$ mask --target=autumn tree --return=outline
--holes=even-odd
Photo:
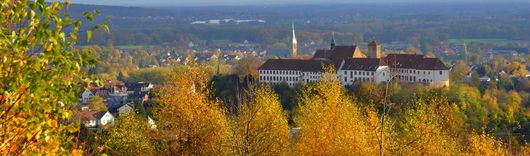
[[[464,82],[465,78],[465,77],[471,70],[471,69],[466,63],[462,61],[457,61],[453,66],[450,72],[450,80],[454,82]]]
[[[75,46],[83,20],[73,20],[66,10],[69,5],[69,1],[63,2],[47,2],[43,0],[30,1],[26,0],[2,0],[0,4],[0,56],[1,60],[0,69],[0,155],[51,155],[65,153],[69,153],[74,147],[70,133],[79,130],[75,125],[63,122],[71,118],[72,113],[69,107],[76,103],[76,94],[79,80],[83,79],[84,74],[81,69],[95,62],[89,56],[88,52],[77,50]],[[85,18],[91,21],[98,12],[84,12]],[[90,41],[93,29],[88,29],[86,35]],[[108,29],[103,24],[97,27]]]
[[[289,155],[289,151],[291,151],[289,127],[287,121],[287,117],[283,111],[278,97],[271,88],[261,86],[252,91],[252,98],[242,106],[240,113],[236,118],[235,135],[235,145],[237,154],[242,155]]]
[[[95,96],[91,99],[90,100],[88,104],[89,109],[97,111],[106,111],[108,110],[105,104],[105,103],[104,99],[99,96],[95,95],[97,96]]]
[[[197,67],[190,67],[186,70],[183,70],[169,81],[165,85],[160,91],[158,100],[159,105],[154,112],[154,119],[158,121],[157,140],[163,153],[170,155],[225,155],[229,152],[231,143],[231,128],[224,111],[220,106],[218,101],[208,100],[207,96],[205,71]]]
[[[255,78],[257,78],[258,74],[258,72],[257,70],[262,63],[262,61],[257,57],[250,55],[246,55],[245,57],[238,61],[234,68],[234,73],[238,75],[241,79],[242,78],[246,76],[251,75]]]
[[[503,148],[503,143],[492,136],[484,133],[480,133],[472,132],[468,138],[465,149],[466,149],[465,154],[466,155],[481,155],[494,156],[492,155],[498,156],[502,156],[506,155],[506,153]]]
[[[363,154],[374,155],[379,152],[375,135],[370,133],[372,130],[368,129],[358,107],[352,103],[350,99],[344,96],[344,90],[336,76],[334,74],[333,70],[329,70],[330,72],[324,73],[320,81],[313,85],[309,85],[307,89],[301,93],[299,107],[295,115],[294,120],[301,130],[297,140],[297,152],[301,155],[358,155]]]
[[[398,145],[392,150],[394,154],[419,155],[458,155],[461,151],[460,144],[451,132],[458,128],[456,124],[464,124],[459,118],[453,118],[457,117],[453,109],[444,98],[429,97],[429,99],[417,99],[409,105],[403,114],[399,116],[403,119],[398,120],[397,129],[396,129],[399,134],[397,138]]]
[[[107,154],[114,155],[121,155],[125,156],[136,155],[155,155],[155,148],[148,134],[150,130],[147,121],[147,119],[136,115],[129,115],[118,119],[115,125],[111,127],[104,133],[105,135],[101,136],[104,140],[101,146],[105,147],[103,152]]]

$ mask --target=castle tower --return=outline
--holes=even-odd
[[[381,44],[374,39],[368,44],[368,58],[381,58]]]
[[[332,32],[332,37],[331,44],[331,48],[329,49],[334,49],[336,45],[334,32]]]
[[[292,50],[291,55],[292,57],[296,57],[297,55],[297,41],[295,33],[294,23],[292,26]]]

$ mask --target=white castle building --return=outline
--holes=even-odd
[[[327,65],[333,65],[336,69],[337,75],[343,85],[350,85],[356,82],[372,82],[378,84],[392,80],[410,83],[420,83],[439,88],[449,86],[449,68],[445,66],[441,60],[437,58],[428,58],[423,55],[409,54],[390,54],[384,57],[381,54],[381,44],[374,40],[369,43],[367,56],[365,57],[357,46],[336,46],[333,38],[330,49],[322,50],[317,50],[312,59],[269,59],[263,65],[258,68],[259,78],[259,82],[274,85],[286,82],[291,87],[301,83],[309,83],[318,81],[324,71],[323,67]],[[296,54],[296,49],[293,48],[293,54]]]

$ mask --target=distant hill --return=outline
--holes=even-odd
[[[82,12],[96,10],[100,10],[102,14],[102,15],[106,16],[121,17],[133,17],[154,16],[172,16],[172,13],[166,10],[162,9],[149,8],[135,7],[110,6],[97,5],[75,4],[72,4],[69,9],[72,14],[78,16],[82,15]]]

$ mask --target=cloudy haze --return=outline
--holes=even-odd
[[[528,0],[372,0],[368,1],[364,0],[72,0],[73,3],[93,4],[104,5],[134,6],[196,6],[219,5],[248,5],[271,4],[320,4],[324,3],[331,4],[360,3],[447,3],[466,2],[489,3],[513,3],[528,2]]]

